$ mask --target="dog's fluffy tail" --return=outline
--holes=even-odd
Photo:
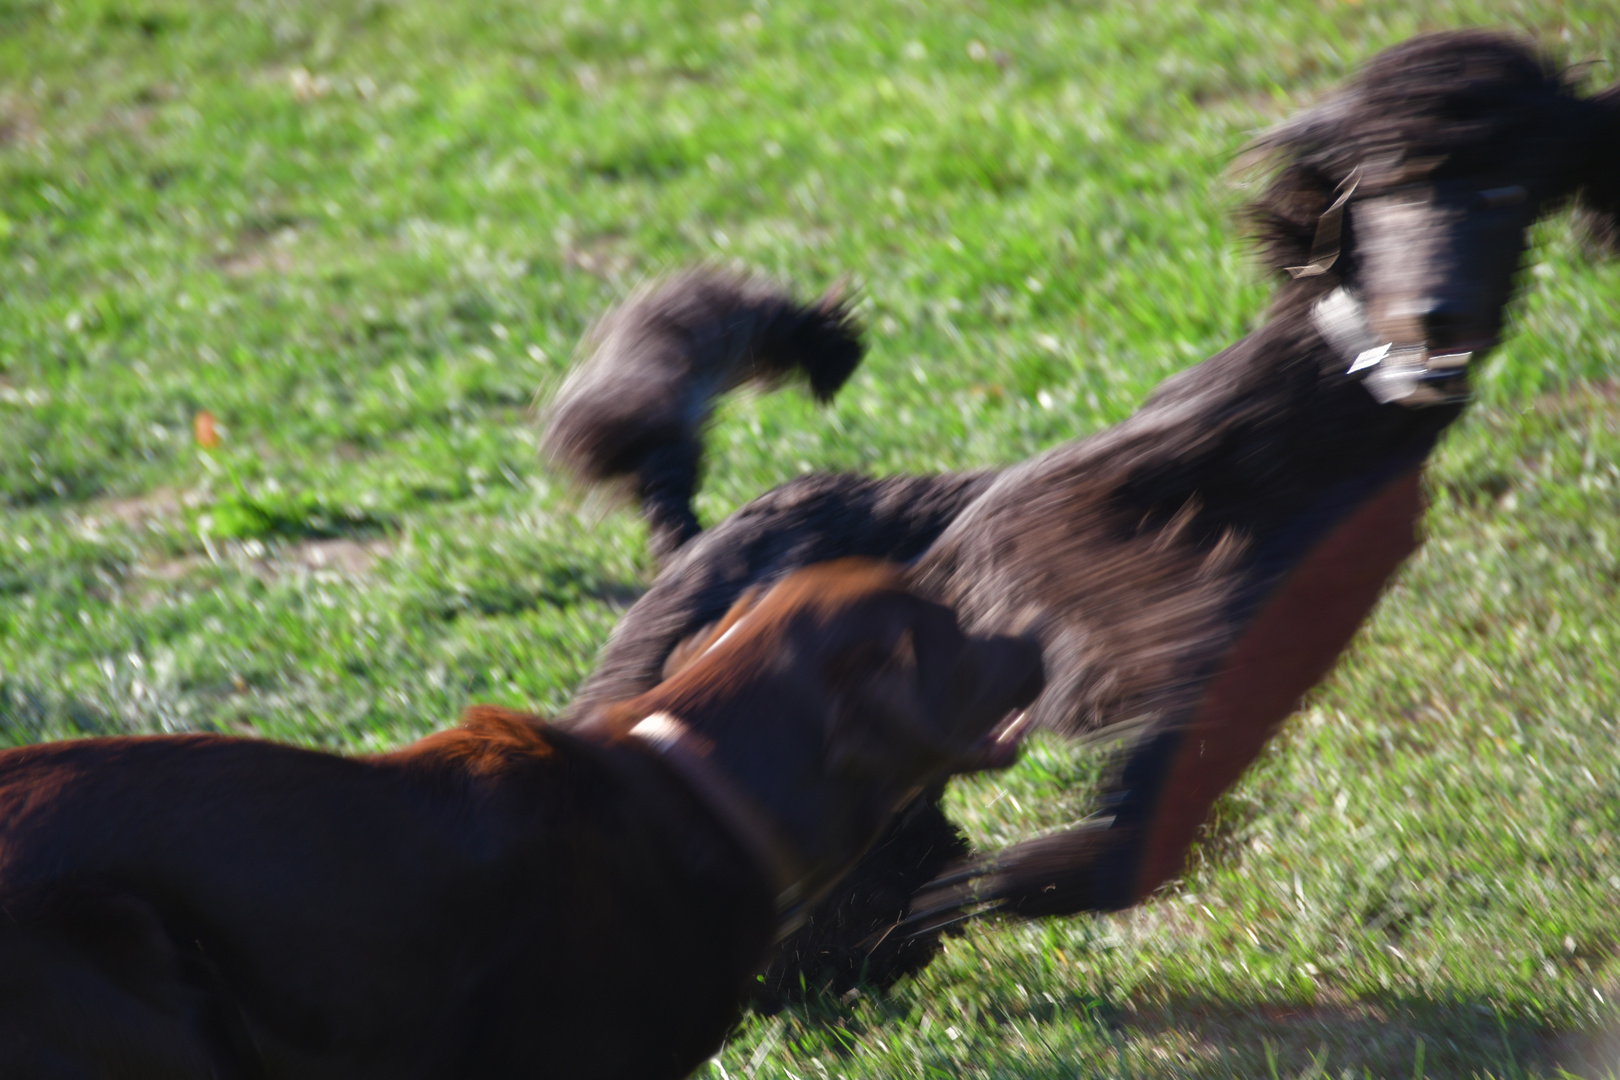
[[[772,387],[794,376],[802,377],[817,400],[828,401],[857,367],[863,351],[855,319],[836,291],[807,306],[764,281],[706,268],[689,270],[644,288],[602,319],[586,338],[586,359],[569,377],[547,410],[542,448],[551,461],[588,483],[629,480],[650,528],[653,553],[662,561],[701,530],[690,504],[698,485],[703,429],[717,397],[747,382]]]

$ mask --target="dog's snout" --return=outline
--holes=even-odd
[[[1024,680],[1015,692],[1015,707],[1026,708],[1036,700],[1045,688],[1046,682],[1043,662],[1040,649],[1037,643],[1029,639],[1020,639],[1020,643],[1030,654],[1030,669]]]
[[[1397,322],[1414,328],[1418,339],[1432,352],[1442,352],[1465,343],[1474,344],[1494,336],[1495,328],[1488,323],[1487,310],[1466,295],[1440,294],[1429,295],[1390,305],[1388,312]]]
[[[1044,668],[1040,644],[1031,636],[998,636],[984,641],[984,669],[993,676],[994,686],[985,688],[991,693],[1004,698],[1003,708],[1023,708],[1032,703],[1045,687]]]
[[[1419,311],[1415,312],[1423,332],[1423,339],[1431,349],[1443,349],[1454,345],[1470,337],[1470,331],[1477,318],[1472,306],[1455,297],[1431,297],[1424,300]]]
[[[1478,306],[1459,296],[1428,296],[1411,305],[1411,313],[1422,331],[1422,338],[1431,350],[1442,350],[1487,335],[1487,329],[1481,329],[1482,314]]]

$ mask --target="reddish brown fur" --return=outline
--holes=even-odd
[[[791,846],[807,891],[825,888],[852,864],[911,791],[975,763],[970,747],[1003,712],[1039,692],[1039,651],[1032,642],[962,636],[949,610],[909,595],[894,569],[849,563],[806,571],[753,603],[734,635],[691,662],[673,681],[564,733],[528,716],[489,706],[469,710],[463,725],[387,755],[359,760],[252,740],[206,735],[82,740],[0,752],[0,1075],[9,1080],[79,1076],[173,1080],[189,1077],[680,1077],[716,1050],[777,929],[774,888],[737,830],[676,763],[625,731],[653,711],[671,712],[712,749],[711,762]],[[979,672],[967,689],[949,675],[966,666]],[[895,649],[908,634],[921,649]]]
[[[1163,793],[1146,834],[1131,898],[1137,901],[1180,872],[1185,854],[1217,797],[1235,782],[1306,693],[1327,674],[1370,611],[1391,576],[1418,545],[1417,529],[1424,509],[1420,469],[1413,469],[1366,503],[1301,561],[1232,647],[1201,700],[1166,777]]]

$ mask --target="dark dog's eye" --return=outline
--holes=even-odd
[[[964,649],[952,665],[949,688],[949,692],[952,698],[959,701],[972,699],[977,693],[980,680],[979,662],[971,649]]]
[[[827,666],[828,681],[834,686],[846,686],[869,679],[892,661],[893,653],[875,641],[865,641],[839,653],[830,660]]]
[[[1524,203],[1528,197],[1528,190],[1520,184],[1479,191],[1476,195],[1476,202],[1481,209],[1501,209]]]

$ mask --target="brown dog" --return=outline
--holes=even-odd
[[[850,560],[797,572],[766,594],[742,599],[669,679],[641,697],[600,710],[566,733],[500,708],[472,709],[463,725],[382,757],[354,759],[251,740],[205,735],[85,740],[14,749],[0,757],[0,1077],[146,1077],[681,1077],[717,1049],[771,943],[855,862],[901,804],[947,774],[1009,763],[1016,743],[996,723],[1041,690],[1039,649],[1028,639],[963,636],[951,610],[908,594],[898,571],[884,563]]]

